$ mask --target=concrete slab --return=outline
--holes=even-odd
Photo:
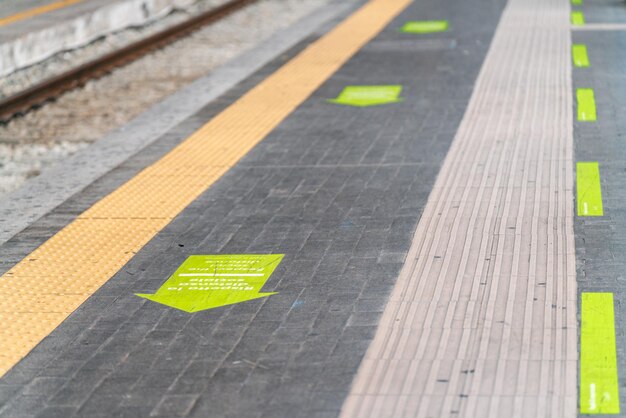
[[[112,2],[108,0],[79,0],[69,3],[50,1],[40,1],[16,2],[11,0],[0,4],[0,77],[42,61],[60,52],[80,47],[108,34],[128,28],[145,25],[177,9],[183,10],[192,6],[197,0],[117,0]],[[211,0],[216,7],[227,0]],[[51,11],[45,8],[56,4],[60,5]]]

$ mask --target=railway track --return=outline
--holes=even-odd
[[[215,22],[258,0],[233,0],[220,6],[200,14],[190,19],[115,51],[111,52],[77,67],[39,83],[23,91],[7,97],[0,100],[0,124],[5,124],[14,118],[55,99],[62,94],[68,91],[82,86],[89,81],[99,78],[117,68],[121,67],[196,31],[205,26]]]

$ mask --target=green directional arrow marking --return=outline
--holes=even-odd
[[[401,32],[407,33],[424,34],[429,33],[444,32],[448,30],[449,26],[448,21],[444,20],[434,20],[432,21],[410,21],[405,23],[400,29]]]
[[[399,96],[402,90],[402,85],[381,85],[379,86],[347,86],[337,98],[328,100],[329,102],[344,105],[363,107],[394,103],[404,100]]]
[[[283,258],[282,253],[272,255],[195,255],[188,258],[161,287],[155,294],[135,294],[138,296],[155,302],[191,313],[265,297],[275,294],[277,292],[262,293],[261,289]]]

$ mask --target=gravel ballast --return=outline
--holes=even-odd
[[[213,69],[291,24],[329,1],[327,0],[262,0],[161,50],[155,52],[79,89],[62,96],[58,100],[0,127],[0,195],[17,189],[26,179],[38,175],[42,168],[55,163],[96,141],[110,131],[121,126],[150,107],[189,83],[207,74]],[[71,54],[80,55],[82,61],[90,52],[92,58],[106,50],[101,44],[107,40],[102,40]],[[32,67],[26,70],[41,77],[41,71],[58,72],[58,66],[46,62],[41,65],[43,69]],[[13,74],[14,81],[0,80],[0,87],[28,82],[17,80],[22,74]],[[97,52],[87,51],[93,47]],[[115,34],[119,37],[129,35]]]

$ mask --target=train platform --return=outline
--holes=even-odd
[[[0,417],[527,417],[626,416],[626,211],[626,147],[624,143],[626,99],[626,4],[608,0],[360,0],[328,3],[303,20],[174,95],[123,127],[34,179],[0,203]]]

